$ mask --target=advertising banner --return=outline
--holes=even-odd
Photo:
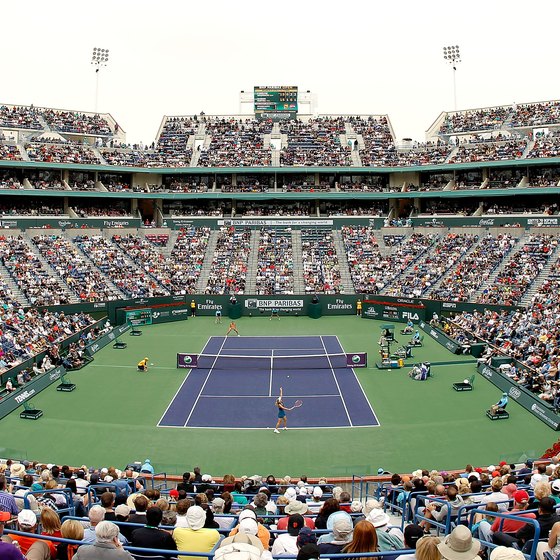
[[[479,364],[477,369],[480,374],[491,382],[503,392],[507,393],[510,399],[514,400],[548,426],[557,431],[559,430],[560,422],[560,417],[550,406],[535,395],[506,376],[497,369],[485,364]]]

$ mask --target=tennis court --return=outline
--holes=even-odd
[[[225,337],[212,336],[207,342],[199,358],[198,366],[189,372],[158,424],[159,427],[225,428],[229,429],[250,428],[268,429],[274,426],[276,421],[275,401],[282,386],[286,406],[291,407],[297,399],[303,399],[303,405],[289,412],[289,428],[302,428],[372,427],[380,424],[352,368],[346,366],[346,355],[337,336],[269,336]]]

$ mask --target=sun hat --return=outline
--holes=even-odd
[[[363,507],[363,503],[357,500],[353,500],[350,505],[350,509],[352,513],[358,513],[362,511]]]
[[[490,560],[521,560],[525,558],[523,553],[519,550],[512,547],[498,546],[492,550],[490,556]]]
[[[472,537],[471,531],[465,525],[459,525],[446,537],[444,541],[437,545],[438,550],[446,560],[472,560],[476,558],[480,549],[480,542]]]
[[[18,478],[22,478],[20,477],[25,474],[25,467],[24,465],[20,463],[15,463],[17,464],[12,464],[10,468],[10,477]]]
[[[189,528],[196,530],[200,529],[204,526],[206,519],[206,514],[203,508],[199,506],[192,506],[187,510],[186,517]]]
[[[332,530],[334,537],[334,542],[342,542],[346,543],[352,541],[353,527],[352,521],[348,519],[343,517],[339,517],[334,521]]]
[[[249,508],[247,508],[245,509],[239,513],[238,519],[238,523],[239,523],[244,519],[248,518],[252,519],[256,521],[258,519],[254,510]]]
[[[386,525],[389,523],[390,519],[389,515],[385,513],[382,509],[374,508],[367,517],[367,520],[376,528],[378,528]]]
[[[118,516],[127,517],[130,513],[131,509],[125,504],[119,504],[115,509],[115,514]]]
[[[285,495],[288,499],[292,499],[296,497],[296,491],[294,487],[288,487],[285,492]]]
[[[236,542],[234,543],[229,543],[224,546],[220,546],[215,552],[213,557],[217,560],[225,559],[232,560],[260,560],[260,558],[262,551],[254,545],[250,543]]]
[[[306,503],[294,499],[289,502],[286,506],[284,511],[288,515],[298,514],[303,515],[307,513],[308,509]]]
[[[253,535],[245,533],[239,533],[239,532],[234,535],[226,538],[221,541],[219,548],[227,547],[228,545],[235,544],[248,544],[254,546],[259,549],[260,554],[265,550],[259,538]]]
[[[554,480],[551,484],[551,489],[556,492],[560,492],[560,479],[556,479],[558,480]]]

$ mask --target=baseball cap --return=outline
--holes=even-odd
[[[35,513],[32,510],[24,509],[18,514],[18,521],[19,525],[27,527],[34,527],[37,523],[37,518]]]
[[[119,516],[126,517],[130,514],[131,509],[125,504],[119,504],[115,509],[115,514]]]
[[[529,497],[528,493],[524,490],[517,490],[517,491],[513,493],[513,498],[515,502],[520,503],[526,503],[529,501]]]
[[[2,523],[10,520],[11,516],[10,512],[4,511],[0,511],[0,523]]]

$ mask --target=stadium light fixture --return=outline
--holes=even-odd
[[[109,59],[109,49],[99,48],[95,47],[92,52],[91,65],[95,66],[96,80],[95,105],[95,111],[97,114],[98,108],[98,103],[99,81],[99,72],[101,67],[107,66]]]
[[[454,103],[454,109],[457,110],[456,80],[456,74],[457,66],[461,61],[460,50],[458,45],[443,47],[443,55],[444,59],[452,66],[453,70],[453,81]]]

